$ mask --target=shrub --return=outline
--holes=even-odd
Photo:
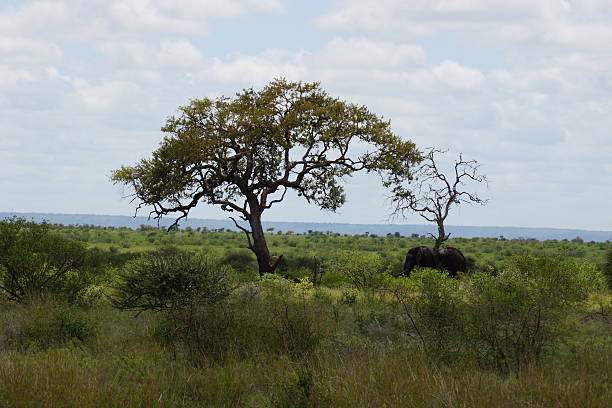
[[[243,248],[233,248],[226,251],[220,261],[221,264],[225,264],[229,265],[238,271],[242,272],[253,269],[253,263],[255,262],[255,258],[254,254],[250,250]]]
[[[608,287],[612,290],[612,248],[610,248],[607,253],[605,262],[603,266],[603,272],[607,282]]]
[[[170,248],[152,252],[128,263],[122,270],[113,300],[114,306],[120,309],[141,311],[148,310],[162,311],[187,309],[196,303],[207,304],[215,304],[227,298],[232,291],[231,276],[231,267],[221,265],[206,256],[193,254]]]
[[[221,362],[232,348],[243,340],[245,333],[240,330],[240,323],[237,318],[237,314],[234,307],[225,303],[209,304],[199,304],[195,303],[190,308],[166,310],[163,312],[153,333],[165,345],[176,351],[178,344],[184,346],[189,355],[189,359],[196,365],[209,358]]]
[[[312,284],[307,278],[298,283],[294,283],[274,275],[267,274],[259,279],[258,286],[262,291],[265,297],[264,308],[266,312],[266,318],[272,327],[281,350],[287,352],[290,356],[299,357],[312,352],[323,338],[320,312],[309,295],[313,288]]]
[[[245,359],[249,355],[259,355],[263,353],[286,354],[292,358],[300,358],[313,352],[325,335],[322,313],[323,304],[329,307],[325,300],[314,297],[312,284],[306,279],[297,284],[275,275],[265,275],[255,283],[245,284],[237,290],[224,302],[211,305],[201,304],[194,304],[191,308],[182,310],[169,310],[163,313],[156,334],[167,345],[178,351],[183,350],[188,351],[190,361],[197,364],[211,360],[218,362],[226,359],[228,355]],[[185,348],[175,347],[178,343]]]
[[[409,279],[403,277],[390,280],[390,288],[401,308],[406,319],[408,334],[416,341],[420,343],[429,357],[441,361],[453,356],[457,356],[463,345],[464,340],[462,336],[463,302],[460,291],[459,281],[448,278],[448,273],[428,268],[423,268],[414,271]]]
[[[10,349],[24,350],[60,346],[73,341],[84,342],[96,333],[96,325],[92,318],[84,311],[74,306],[50,299],[39,298],[25,305],[15,305],[10,312],[6,314],[0,332],[0,345]]]
[[[326,274],[331,275],[337,274],[344,275],[356,289],[370,292],[383,286],[387,276],[386,271],[387,267],[380,255],[355,251],[345,251],[338,253],[336,257],[327,263]]]
[[[540,360],[545,353],[553,348],[563,331],[565,319],[571,306],[587,299],[590,290],[601,288],[603,284],[603,278],[594,265],[560,257],[544,257],[538,258],[526,255],[514,259],[510,265],[496,276],[481,273],[476,275],[468,289],[469,311],[466,337],[470,346],[485,365],[491,365],[506,372],[520,369],[528,363]]]
[[[44,293],[53,293],[58,294],[69,300],[73,300],[77,293],[91,282],[91,276],[82,269],[86,256],[86,249],[82,243],[66,239],[51,231],[48,223],[42,223],[28,222],[22,218],[15,217],[0,221],[0,290],[13,301],[23,302],[34,296]]]

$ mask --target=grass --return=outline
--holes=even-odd
[[[442,339],[458,349],[453,356],[438,356],[424,349],[406,314],[391,291],[357,290],[348,275],[329,268],[320,288],[279,279],[258,279],[250,265],[251,255],[238,247],[244,246],[243,235],[227,232],[102,230],[65,227],[58,232],[100,250],[94,263],[96,276],[90,300],[72,306],[53,296],[42,296],[22,305],[0,301],[0,408],[111,407],[436,407],[612,407],[611,381],[612,343],[611,295],[607,290],[591,292],[587,302],[573,302],[557,323],[562,330],[543,356],[507,373],[482,362],[462,339]],[[191,309],[161,313],[145,312],[140,314],[114,309],[105,296],[95,296],[98,292],[108,294],[120,268],[132,256],[168,244],[204,252],[235,266],[238,287],[227,301],[216,305],[195,305]],[[430,243],[422,238],[372,237],[344,237],[315,233],[307,235],[270,234],[269,245],[275,255],[285,254],[287,261],[282,272],[293,278],[309,275],[311,259],[336,260],[337,249],[380,254],[384,264],[400,269],[407,247]],[[599,243],[487,239],[454,239],[449,245],[459,247],[485,270],[489,262],[501,269],[514,253],[554,254],[599,263],[611,244]],[[405,288],[419,324],[425,324],[435,310],[425,310],[424,289],[416,290],[413,282]],[[474,277],[464,275],[459,281],[444,281],[457,289],[458,313],[468,313],[466,291]],[[447,335],[431,326],[428,335]],[[438,307],[435,295],[427,307]],[[438,294],[437,287],[432,286],[430,295]],[[510,312],[490,316],[510,316]]]
[[[244,235],[238,232],[188,231],[139,230],[56,226],[57,230],[64,236],[87,243],[90,248],[98,248],[106,253],[125,254],[137,254],[164,246],[173,245],[185,249],[200,251],[204,250],[211,255],[219,258],[227,254],[234,257],[237,251],[245,251],[246,243]],[[432,245],[432,240],[425,237],[403,238],[392,236],[342,236],[314,231],[310,234],[287,234],[267,233],[267,242],[273,256],[284,255],[286,262],[280,267],[282,273],[292,272],[309,263],[316,257],[320,260],[333,259],[337,250],[354,250],[362,252],[374,252],[381,255],[389,263],[395,272],[401,271],[407,249],[421,245]],[[586,242],[576,239],[570,241],[492,238],[451,238],[446,245],[459,248],[466,256],[475,260],[477,266],[484,268],[491,266],[500,268],[515,255],[527,253],[537,255],[561,255],[589,261],[599,265],[604,263],[606,252],[612,249],[611,242]],[[240,266],[250,268],[254,271],[254,256],[246,250],[246,255],[251,261],[251,266],[247,262]]]
[[[0,354],[0,404],[4,407],[197,407],[267,407],[271,406],[356,407],[573,407],[608,407],[611,399],[609,379],[601,378],[609,371],[610,352],[601,350],[583,351],[572,360],[543,367],[533,366],[511,377],[501,377],[495,373],[467,367],[434,367],[420,352],[383,347],[345,348],[341,351],[325,350],[299,362],[272,355],[263,355],[244,360],[229,359],[224,365],[212,364],[195,368],[184,361],[177,361],[152,345],[146,349],[120,355],[96,354],[73,347],[53,349],[23,355],[12,352]]]
[[[307,295],[307,312],[300,314],[299,304],[284,303],[277,297],[273,304],[260,296],[234,304],[236,320],[230,324],[230,342],[242,348],[228,347],[222,359],[212,354],[194,354],[180,342],[173,348],[160,341],[157,331],[161,315],[145,312],[136,317],[131,313],[116,310],[105,304],[82,311],[96,324],[96,330],[86,340],[72,339],[24,349],[0,345],[0,407],[83,407],[438,407],[609,407],[612,400],[609,373],[612,360],[609,332],[600,332],[601,321],[582,322],[576,316],[573,343],[558,353],[509,375],[481,368],[474,360],[462,359],[444,364],[436,363],[411,341],[403,341],[397,336],[398,326],[384,319],[393,314],[384,299],[373,299],[359,295],[354,303],[342,303],[344,289],[325,289]],[[51,319],[62,304],[49,298],[26,305],[4,305],[0,322],[0,339],[7,330],[29,325],[24,316]],[[320,337],[307,353],[291,353],[291,347],[283,348],[277,329],[307,322]],[[273,306],[288,310],[285,323],[275,326],[272,322],[278,312]],[[358,317],[369,314],[376,317],[360,321]],[[304,334],[298,330],[292,332],[296,337]]]

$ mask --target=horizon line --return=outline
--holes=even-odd
[[[612,233],[612,230],[600,230],[580,228],[544,227],[515,226],[505,225],[496,225],[492,226],[480,225],[465,225],[449,224],[444,227],[490,228],[508,228],[525,229],[548,230],[573,231]],[[48,215],[83,216],[116,217],[124,217],[134,219],[143,218],[151,221],[155,219],[145,216],[136,215],[112,214],[74,213],[48,212],[38,212],[0,211],[0,214]],[[406,224],[384,223],[360,223],[338,222],[304,221],[291,221],[265,220],[264,223],[286,223],[301,224],[360,225],[379,225],[416,226],[423,227],[436,225],[434,223],[426,224]],[[230,221],[229,218],[217,219],[219,218],[206,218],[188,217],[183,220],[222,221]],[[168,216],[163,218],[173,219]]]

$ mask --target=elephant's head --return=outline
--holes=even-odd
[[[409,276],[411,272],[415,266],[432,266],[433,260],[433,251],[431,248],[423,246],[419,246],[410,249],[407,253],[403,272],[405,276]]]

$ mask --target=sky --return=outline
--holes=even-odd
[[[261,88],[274,78],[319,82],[329,94],[362,105],[390,120],[394,133],[422,148],[435,146],[449,150],[444,159],[450,164],[456,155],[478,160],[489,181],[488,187],[475,189],[489,200],[488,205],[455,207],[446,222],[450,225],[547,227],[612,230],[612,0],[159,0],[1,0],[0,5],[0,211],[133,215],[134,207],[121,188],[110,183],[110,171],[149,156],[163,138],[160,128],[166,119],[192,98],[230,96],[247,87]],[[293,195],[264,214],[264,220],[318,222],[389,223],[390,204],[376,177],[356,176],[346,180],[347,203],[336,213],[324,212]],[[200,205],[190,215],[196,218],[226,218],[219,208]],[[408,214],[395,223],[425,223],[416,214]]]

